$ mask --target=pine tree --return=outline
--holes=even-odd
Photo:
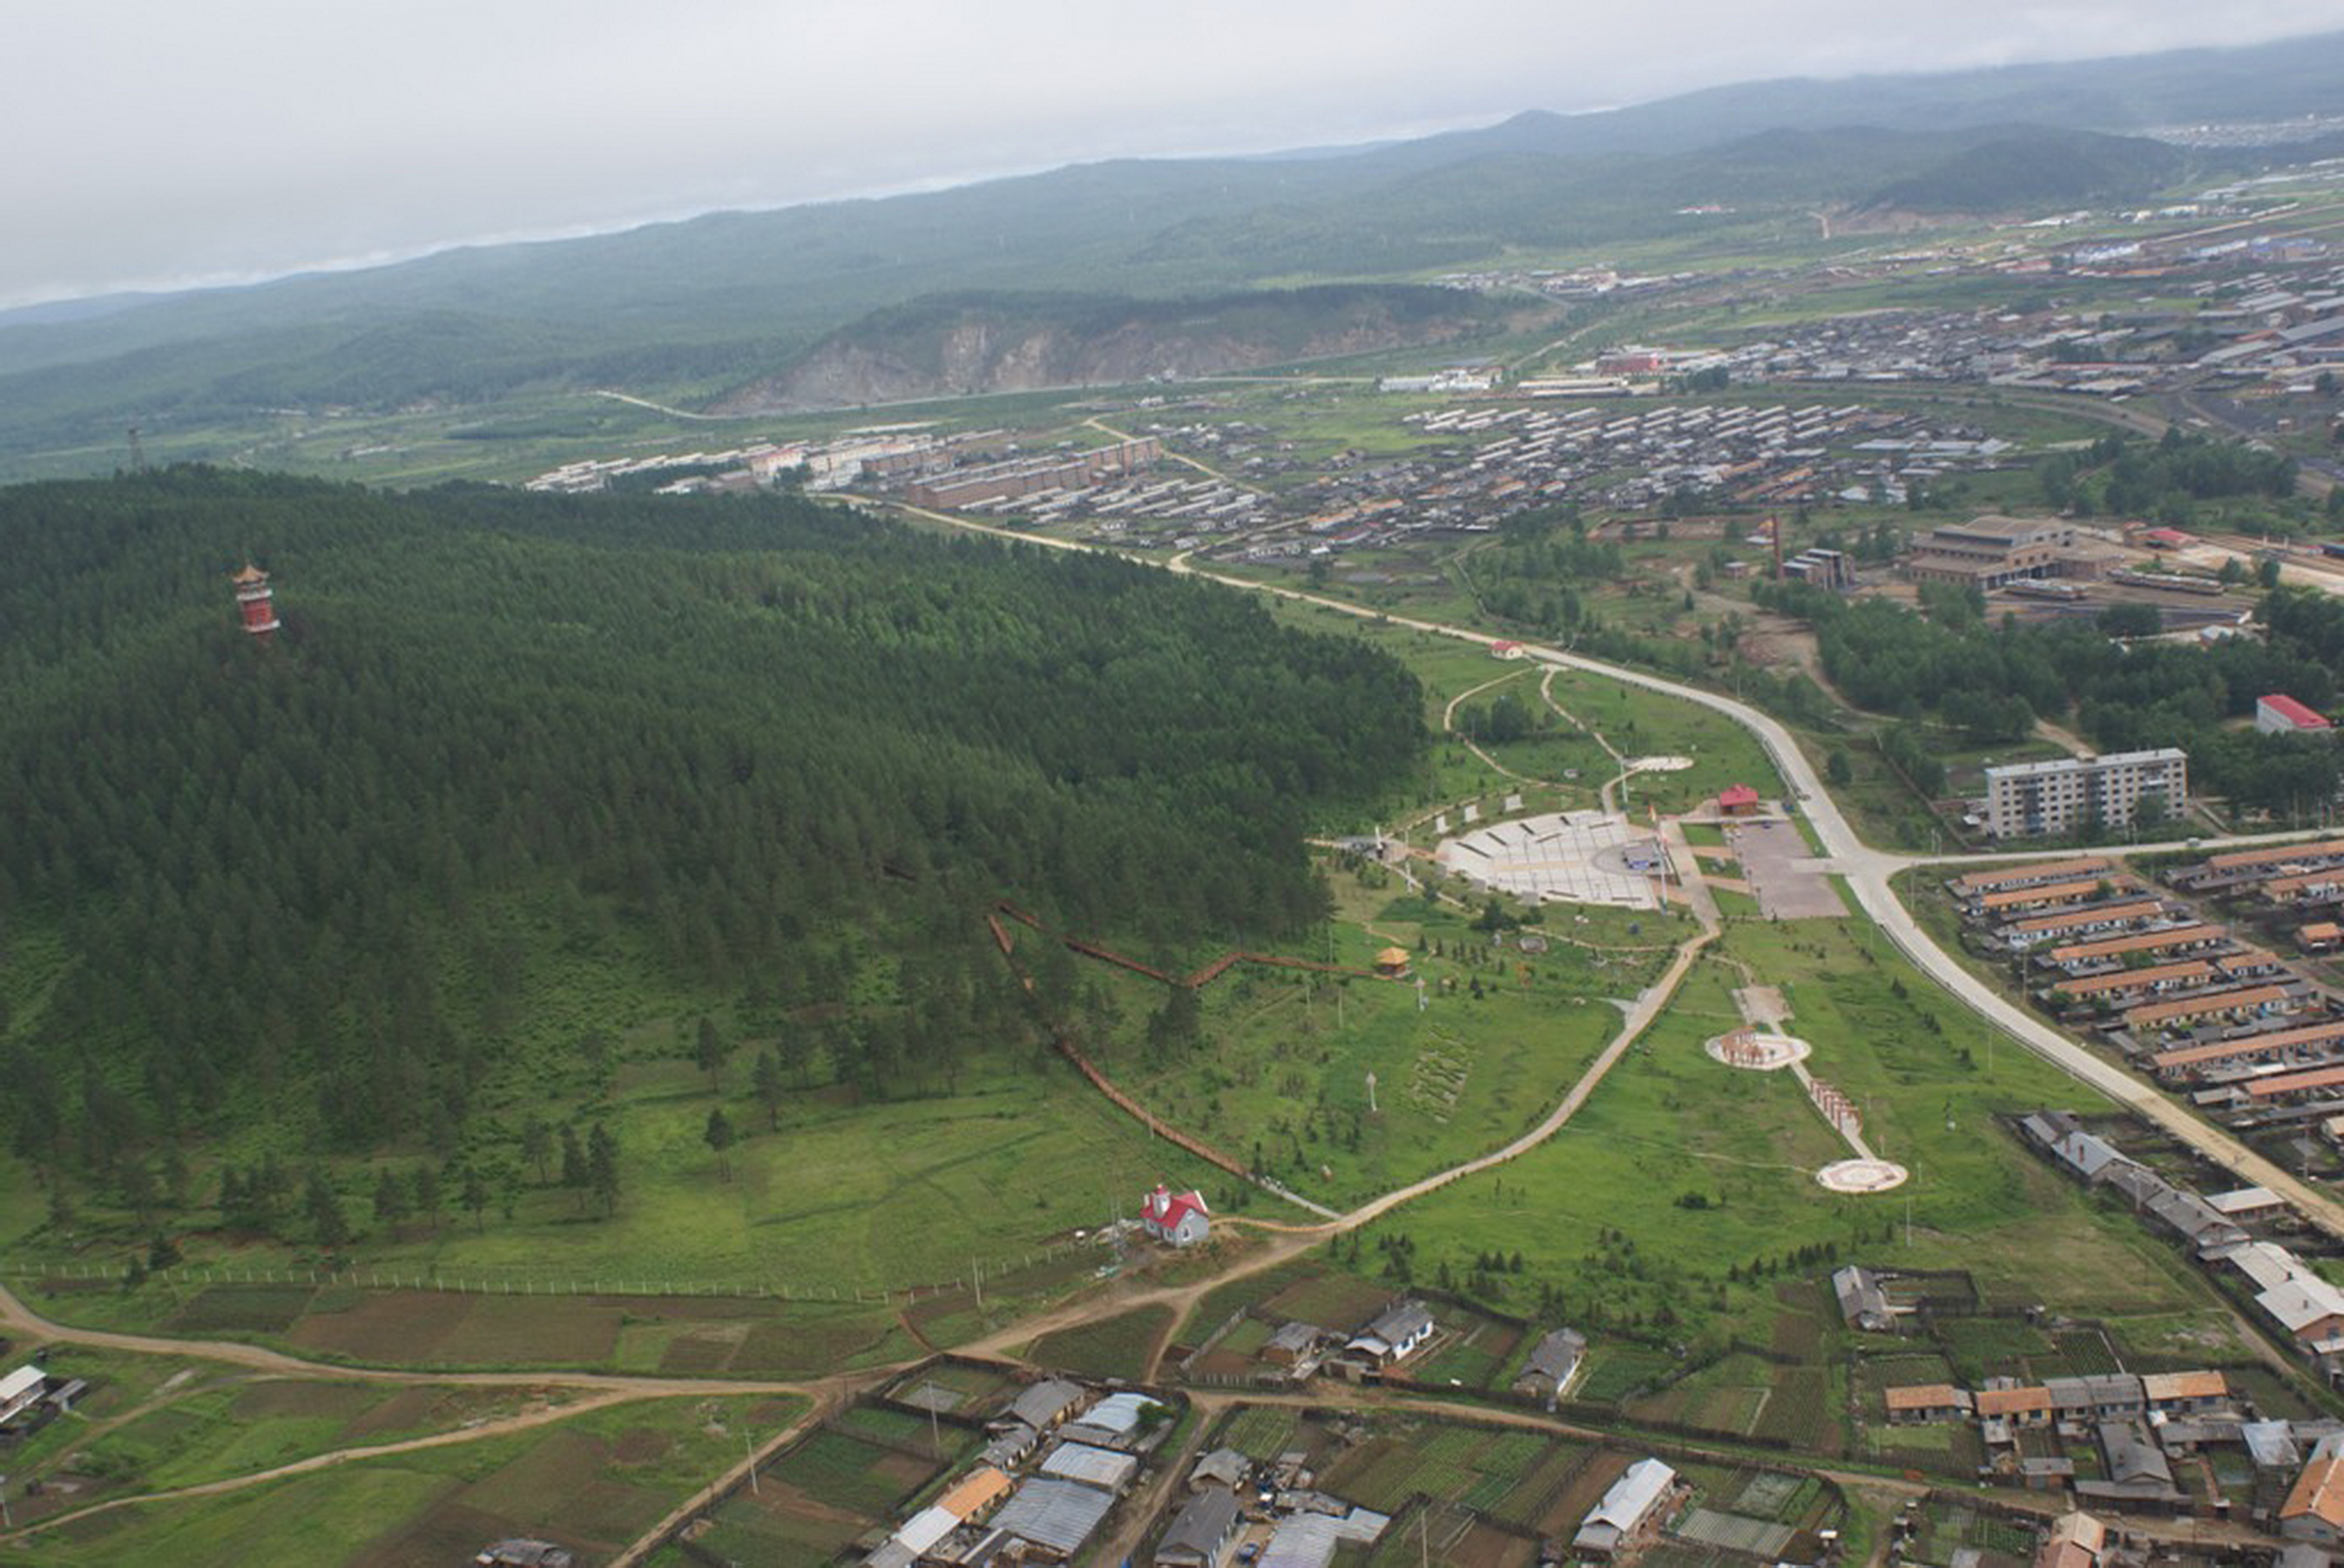
[[[758,1056],[753,1071],[753,1090],[758,1100],[766,1111],[769,1118],[769,1130],[778,1130],[778,1114],[786,1094],[783,1069],[778,1054],[769,1047]]]
[[[726,1044],[712,1019],[703,1015],[698,1022],[694,1058],[700,1068],[709,1075],[711,1094],[721,1093],[720,1074],[727,1054]]]
[[[704,1128],[703,1139],[716,1155],[720,1179],[730,1180],[728,1152],[735,1139],[734,1129],[721,1106],[711,1109]]]
[[[621,1191],[618,1142],[603,1122],[597,1120],[590,1129],[587,1145],[588,1185],[601,1204],[606,1217],[614,1213]]]
[[[319,1247],[328,1252],[338,1250],[349,1240],[348,1222],[337,1193],[330,1180],[320,1168],[312,1168],[308,1176],[304,1199],[304,1208]]]
[[[537,1169],[540,1186],[549,1183],[548,1161],[551,1151],[551,1129],[542,1117],[532,1115],[525,1121],[521,1134],[520,1148],[523,1161]]]

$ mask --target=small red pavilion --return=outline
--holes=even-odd
[[[1716,798],[1718,809],[1722,814],[1732,816],[1749,816],[1758,814],[1762,802],[1758,792],[1753,786],[1737,783],[1720,792]]]
[[[268,575],[248,562],[233,576],[243,630],[266,644],[280,624],[274,610]]]

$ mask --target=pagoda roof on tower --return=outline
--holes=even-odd
[[[233,574],[232,581],[239,584],[264,583],[268,582],[268,574],[248,562],[240,571]]]

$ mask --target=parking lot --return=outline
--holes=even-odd
[[[1764,914],[1770,919],[1844,917],[1848,909],[1828,875],[1815,869],[1815,855],[1793,823],[1762,821],[1737,824],[1728,829],[1728,843]]]

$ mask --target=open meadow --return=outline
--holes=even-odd
[[[1441,1266],[1459,1275],[1486,1251],[1525,1254],[1525,1280],[1500,1280],[1500,1303],[1521,1311],[1543,1283],[1565,1301],[1563,1321],[1662,1330],[1673,1338],[1758,1338],[1778,1308],[1767,1282],[1780,1273],[1818,1274],[1825,1256],[1895,1267],[1968,1270],[1990,1297],[2086,1313],[2169,1311],[2203,1302],[2203,1291],[2127,1216],[2105,1215],[2023,1150],[1995,1118],[2046,1105],[2101,1109],[2093,1096],[2030,1056],[1991,1044],[1982,1027],[1942,997],[1866,929],[1836,924],[1740,922],[1696,967],[1673,1004],[1561,1135],[1505,1168],[1453,1183],[1369,1230],[1369,1259],[1388,1235],[1409,1239],[1418,1278]],[[1793,1013],[1785,1028],[1814,1045],[1809,1068],[1852,1098],[1874,1150],[1914,1173],[1894,1193],[1871,1198],[1831,1195],[1811,1173],[1848,1152],[1787,1073],[1737,1072],[1708,1057],[1702,1042],[1742,1022],[1730,992],[1755,979],[1779,987]]]
[[[799,1417],[804,1402],[783,1397],[644,1401],[581,1413],[530,1429],[369,1459],[221,1492],[161,1498],[68,1518],[0,1547],[0,1564],[237,1562],[269,1568],[331,1562],[364,1568],[464,1560],[493,1540],[517,1533],[538,1534],[599,1560],[631,1543],[714,1471]],[[444,1416],[460,1426],[464,1414],[437,1391],[352,1390],[349,1385],[257,1382],[236,1391],[198,1392],[123,1426],[99,1452],[124,1455],[136,1447],[152,1456],[152,1468],[131,1472],[123,1489],[150,1490],[226,1477],[343,1446],[389,1441]],[[223,1445],[221,1421],[253,1428]]]

